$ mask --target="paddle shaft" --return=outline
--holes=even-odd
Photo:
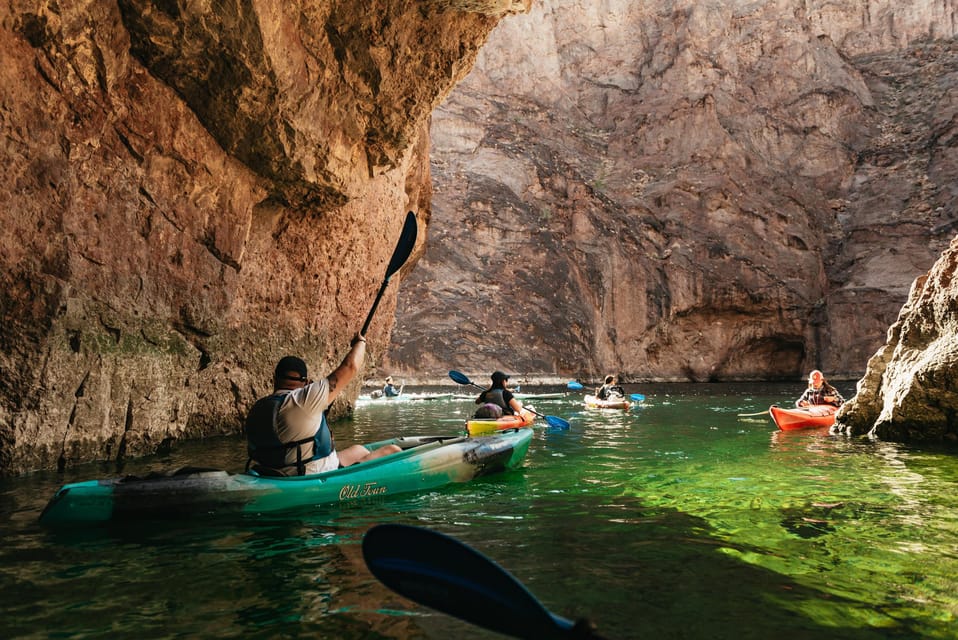
[[[540,417],[546,418],[549,417],[544,414],[540,413],[533,408],[523,404],[523,408],[531,412]],[[466,383],[478,389],[485,391],[485,388],[475,383],[470,380]]]
[[[564,419],[543,414],[528,406],[524,406],[524,408],[536,415],[545,419],[551,427],[564,430],[569,428],[569,423]],[[485,391],[485,389],[473,382],[463,374],[457,371],[450,371],[449,374],[452,379],[459,384],[469,385]]]
[[[743,413],[737,414],[737,417],[754,417],[764,415],[769,413],[769,409],[754,413]],[[776,404],[771,406],[777,406]]]
[[[370,309],[364,323],[361,331],[361,335],[365,335],[370,325],[376,310],[383,295],[390,281],[390,276],[387,276],[384,280]]]

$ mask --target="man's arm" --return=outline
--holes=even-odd
[[[829,386],[827,395],[823,398],[826,402],[835,406],[840,406],[844,403],[844,399],[838,391],[837,389],[832,386]]]
[[[366,339],[361,334],[357,334],[352,340],[350,349],[342,362],[328,377],[329,390],[328,403],[331,404],[358,372],[364,360],[366,343]]]

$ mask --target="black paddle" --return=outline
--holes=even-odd
[[[398,241],[386,271],[384,279],[365,321],[360,333],[365,336],[380,301],[391,278],[405,263],[412,251],[416,242],[417,234],[417,221],[414,213],[410,211],[407,215]]]
[[[575,623],[551,613],[514,577],[496,563],[471,547],[449,536],[428,529],[398,524],[383,524],[372,527],[366,534],[362,543],[363,556],[371,573],[384,584],[401,595],[421,604],[494,631],[515,637],[540,640],[601,639],[592,629],[589,621],[581,620]]]
[[[554,416],[545,415],[530,407],[524,407],[533,413],[545,419],[549,425],[557,429],[569,429],[570,423],[564,419]],[[466,376],[460,372],[452,370],[449,373],[450,378],[457,383],[463,385],[468,385],[485,390],[479,385],[474,383]]]

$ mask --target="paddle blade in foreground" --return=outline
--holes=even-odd
[[[421,604],[497,632],[520,638],[541,639],[582,637],[583,626],[552,614],[517,580],[497,564],[469,546],[451,537],[428,529],[396,524],[384,524],[372,527],[365,536],[362,545],[365,562],[375,577],[398,593]]]

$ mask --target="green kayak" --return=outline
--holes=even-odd
[[[431,489],[455,482],[466,482],[474,478],[518,466],[528,451],[532,435],[532,429],[520,429],[481,437],[449,436],[400,437],[365,445],[371,450],[392,443],[404,450],[391,455],[325,473],[293,477],[266,477],[252,472],[233,474],[220,470],[185,468],[173,473],[86,481],[62,485],[40,515],[40,522],[51,525],[93,523],[122,520],[181,519],[195,516],[234,513],[263,513],[299,507],[337,503]]]

